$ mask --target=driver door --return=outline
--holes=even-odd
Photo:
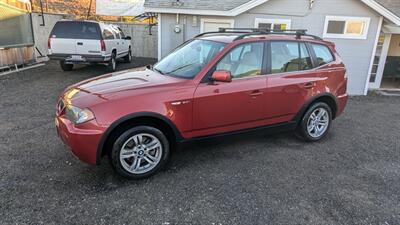
[[[232,76],[232,81],[228,83],[215,81],[213,82],[200,83],[195,92],[194,97],[194,106],[193,125],[194,131],[193,136],[206,136],[214,134],[227,132],[255,127],[259,126],[260,122],[264,117],[264,113],[266,85],[265,67],[264,52],[264,42],[254,42],[239,45],[235,47],[217,63],[214,70],[222,70],[229,71]]]

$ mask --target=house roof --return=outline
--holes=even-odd
[[[232,1],[224,0],[181,0],[181,5],[177,4],[173,4],[177,1],[169,0],[146,0],[144,5],[145,7],[164,8],[179,8],[186,9],[209,10],[214,10],[216,9],[224,11],[228,11],[233,9],[250,1],[248,0],[230,0]]]
[[[230,16],[236,16],[264,3],[270,0],[145,0],[144,8],[146,12],[164,13],[174,13],[198,15],[207,15]],[[399,26],[400,26],[400,0],[360,0],[389,20]]]
[[[378,3],[396,15],[400,17],[400,1],[398,0],[374,0]]]

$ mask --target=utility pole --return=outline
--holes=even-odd
[[[88,11],[87,15],[87,19],[89,19],[90,14],[92,5],[92,0],[90,0],[89,8]]]

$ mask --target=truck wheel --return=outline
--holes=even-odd
[[[111,58],[111,59],[108,64],[107,66],[107,70],[110,72],[115,72],[116,70],[116,54],[117,53],[113,52]]]
[[[310,107],[304,115],[296,131],[297,135],[306,141],[311,142],[315,142],[320,140],[324,138],[327,134],[330,128],[332,120],[332,111],[330,107],[326,103],[322,102],[317,102]]]
[[[65,61],[60,61],[60,65],[62,70],[65,71],[72,71],[73,67],[73,64],[66,64]]]
[[[125,63],[131,63],[132,61],[132,53],[130,47],[128,53],[124,58],[123,58]]]
[[[127,130],[118,137],[114,143],[112,151],[110,155],[111,163],[116,172],[123,177],[130,179],[139,179],[151,176],[161,169],[166,163],[169,157],[169,142],[166,136],[161,131],[156,128],[148,126],[139,126]]]

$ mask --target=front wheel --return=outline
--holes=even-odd
[[[161,169],[166,163],[169,157],[169,142],[165,135],[159,130],[153,127],[145,126],[138,126],[122,133],[115,142],[111,154],[111,162],[116,172],[123,177],[130,179],[139,179],[151,176]]]
[[[311,142],[315,142],[320,140],[324,138],[327,134],[330,128],[332,120],[332,110],[327,104],[322,102],[319,102],[312,105],[307,111],[304,115],[296,131],[297,135],[307,141]]]

